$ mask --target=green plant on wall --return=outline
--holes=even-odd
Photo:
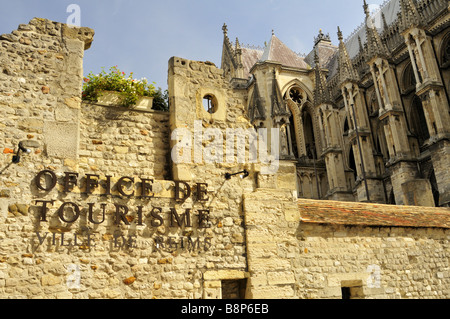
[[[98,74],[89,73],[89,75],[84,78],[82,98],[83,100],[96,102],[101,94],[106,91],[112,91],[117,92],[121,95],[122,106],[129,107],[135,104],[140,97],[153,97],[153,109],[157,110],[166,111],[168,110],[168,102],[167,104],[168,95],[167,90],[162,92],[161,88],[155,89],[154,82],[150,83],[144,78],[138,80],[133,78],[133,73],[130,73],[127,77],[126,73],[119,70],[117,66],[110,67],[109,74],[104,69]]]

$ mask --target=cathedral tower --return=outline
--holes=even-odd
[[[350,126],[349,135],[355,157],[357,178],[356,182],[357,196],[357,201],[385,202],[382,184],[377,175],[375,160],[373,156],[373,148],[371,133],[366,104],[362,90],[359,86],[359,77],[353,66],[346,47],[343,41],[342,33],[338,27],[339,49],[339,84],[345,104],[345,108]]]
[[[339,136],[339,111],[333,101],[328,87],[327,86],[325,75],[320,65],[320,60],[316,50],[314,50],[315,61],[315,83],[314,102],[315,106],[319,111],[319,122],[321,130],[324,135],[324,141],[321,155],[325,157],[329,189],[327,196],[329,200],[353,201],[354,197],[346,180],[343,153],[343,149],[342,140]]]
[[[450,178],[448,171],[448,165],[450,161],[450,144],[449,140],[450,132],[450,120],[448,98],[445,90],[444,83],[437,62],[435,55],[431,37],[425,30],[424,19],[413,0],[400,0],[401,11],[400,14],[400,30],[405,40],[408,50],[414,74],[416,85],[416,95],[420,97],[426,122],[428,141],[426,141],[430,146],[431,156],[437,183],[439,190],[440,205],[448,205],[450,202],[450,187],[448,182]]]

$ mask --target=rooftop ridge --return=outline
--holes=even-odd
[[[262,47],[258,45],[245,44],[241,44],[241,48],[249,49],[254,50],[260,51],[264,51],[264,47]]]
[[[293,52],[301,58],[305,58],[308,56],[306,55],[308,54],[299,52],[291,51]]]

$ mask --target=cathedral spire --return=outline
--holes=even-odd
[[[234,50],[230,40],[228,36],[228,28],[225,22],[222,28],[224,36],[224,44],[223,42],[224,49],[227,49],[233,56],[234,54]]]
[[[338,59],[339,65],[339,80],[340,84],[349,81],[354,82],[358,81],[358,76],[356,72],[353,67],[351,60],[344,42],[342,33],[339,27],[338,28],[339,50],[339,55]]]
[[[366,15],[366,17],[370,16],[370,12],[369,7],[366,1],[367,0],[364,0],[364,6],[363,4],[364,11]]]
[[[387,30],[389,27],[388,26],[384,12],[383,11],[381,15],[382,17],[383,26],[384,30]]]
[[[367,44],[367,59],[368,61],[376,57],[382,57],[386,58],[390,56],[386,47],[382,41],[380,36],[377,30],[370,15],[369,8],[367,4],[366,0],[364,0],[364,4],[363,6],[365,13],[366,17],[366,21],[365,28],[366,26]]]
[[[258,83],[255,79],[255,83],[254,90],[252,96],[250,100],[249,109],[249,116],[251,121],[254,126],[260,127],[262,123],[266,120],[266,116],[264,107],[262,103],[260,94],[259,89]]]
[[[332,103],[332,101],[330,93],[327,87],[326,79],[325,78],[321,70],[319,57],[317,53],[317,49],[314,50],[315,73],[315,83],[314,100],[314,104],[317,106],[326,103]]]
[[[228,29],[226,24],[225,22],[222,28],[224,35],[225,36],[227,36]]]
[[[405,31],[405,30],[414,26],[421,26],[422,22],[422,18],[416,6],[412,0],[400,0],[400,8],[401,6],[400,15],[400,25],[401,31]]]
[[[272,115],[273,119],[277,122],[280,122],[283,118],[286,122],[288,120],[291,114],[290,110],[288,109],[287,105],[282,96],[278,83],[276,74],[276,70],[274,68],[273,72],[272,87]]]
[[[236,43],[233,45],[228,36],[228,28],[225,23],[222,28],[224,36],[224,39],[222,53],[222,63],[221,68],[226,71],[224,73],[232,78],[243,78],[244,74],[242,60],[242,50],[238,38],[236,38]]]

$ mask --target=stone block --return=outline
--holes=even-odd
[[[204,286],[206,288],[219,288],[220,290],[221,286],[221,281],[219,280],[215,280],[217,281],[205,281]]]
[[[127,154],[129,152],[129,148],[128,147],[116,146],[114,148],[115,153],[120,154]]]
[[[252,244],[256,243],[257,244],[269,243],[271,244],[275,243],[273,235],[269,234],[267,230],[255,228],[251,228],[253,229],[247,229],[247,243]]]
[[[370,274],[368,273],[342,273],[340,274],[330,274],[328,277],[327,281],[328,287],[341,287],[342,283],[344,282],[347,287],[357,286],[362,285],[366,285],[368,279]]]
[[[277,216],[277,212],[269,212],[263,208],[258,212],[247,212],[246,217],[246,224],[249,225],[275,225],[277,224],[279,220],[279,216]]]
[[[221,289],[219,288],[204,288],[203,291],[203,299],[221,299],[222,297]]]
[[[286,175],[278,174],[277,177],[277,188],[279,189],[283,189],[296,190],[296,185],[297,181],[296,174]]]
[[[41,278],[41,284],[44,286],[53,286],[57,285],[61,283],[61,277],[58,277],[51,274],[46,274],[48,275],[43,275]]]
[[[286,221],[289,222],[300,222],[301,218],[300,212],[297,206],[295,204],[295,207],[291,209],[286,209],[284,212]]]
[[[290,271],[280,272],[276,271],[278,272],[268,272],[267,274],[268,284],[271,285],[278,285],[291,284],[295,283],[295,278],[294,273]]]
[[[78,155],[79,145],[79,123],[68,123],[48,121],[44,123],[44,139],[46,148],[46,152],[49,157],[66,158],[77,159]]]
[[[414,206],[420,206],[433,207],[435,206],[430,181],[423,179],[416,179],[406,182],[401,185],[404,196],[404,201],[405,205]]]
[[[208,271],[204,273],[203,277],[205,281],[230,280],[233,279],[243,279],[249,276],[246,272],[245,272],[237,270],[220,270],[218,271]]]
[[[11,191],[8,189],[3,189],[1,190],[0,191],[0,198],[9,198],[11,195]]]
[[[277,256],[277,248],[274,244],[274,246],[264,245],[255,245],[257,246],[252,245],[251,248],[252,249],[251,258],[256,258],[260,259],[267,258],[272,258]]]
[[[55,113],[55,119],[60,122],[74,122],[78,120],[79,116],[79,110],[65,106],[60,106],[56,108]]]
[[[76,109],[80,109],[81,104],[81,100],[80,99],[76,97],[71,97],[73,98],[69,98],[65,99],[65,106],[66,104],[69,108]]]
[[[18,121],[19,128],[27,132],[32,132],[41,133],[44,127],[44,123],[42,120],[31,118],[26,118]]]
[[[286,285],[284,286],[275,286],[257,287],[259,288],[251,290],[251,295],[250,295],[252,299],[291,299],[295,297],[295,293],[293,287],[290,285]]]
[[[249,266],[250,270],[264,270],[271,271],[283,269],[291,269],[291,265],[289,260],[282,258],[271,257],[269,258],[256,258],[258,257],[251,255],[253,254],[249,254],[248,258],[249,260]]]

